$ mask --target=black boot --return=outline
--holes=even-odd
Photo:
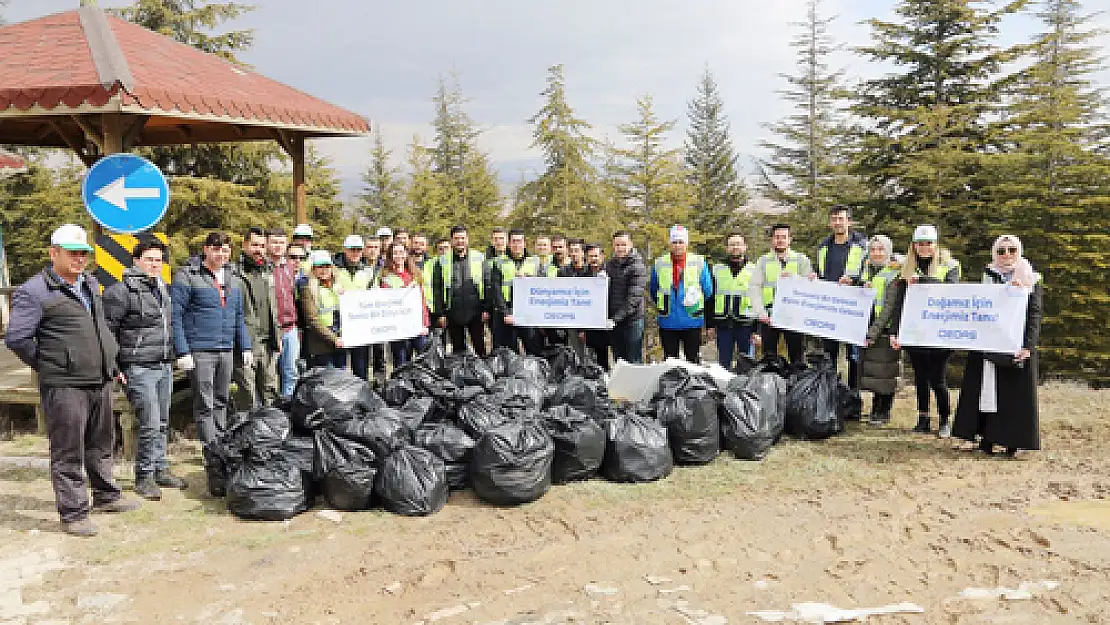
[[[977,450],[989,456],[994,454],[994,447],[993,442],[989,441],[985,439],[980,439],[979,446],[978,444]]]
[[[148,474],[137,474],[136,477],[134,490],[137,495],[148,500],[157,501],[161,499],[161,492],[152,475]]]
[[[931,429],[931,422],[928,413],[920,413],[917,424],[913,429],[913,432],[920,433],[929,433]]]

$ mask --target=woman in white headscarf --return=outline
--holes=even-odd
[[[890,346],[889,319],[881,326],[874,322],[881,317],[886,301],[887,287],[899,278],[902,264],[893,258],[893,244],[890,238],[884,235],[875,235],[870,238],[868,259],[862,269],[858,284],[875,290],[875,297],[866,347],[862,352],[860,390],[873,392],[872,409],[868,420],[871,425],[883,425],[889,423],[901,369],[901,353]]]
[[[953,427],[953,436],[972,442],[978,438],[978,450],[992,455],[996,445],[1002,447],[1006,456],[1013,457],[1018,450],[1040,450],[1039,419],[1037,400],[1037,346],[1043,314],[1041,277],[1024,257],[1021,241],[1014,235],[1004,235],[997,238],[992,247],[992,263],[986,267],[982,279],[983,284],[1007,284],[1029,293],[1024,335],[1022,348],[1015,354],[969,352]]]

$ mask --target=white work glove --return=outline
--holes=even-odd
[[[242,361],[244,365],[248,368],[253,367],[254,362],[253,353],[252,351],[248,350],[242,352]]]
[[[195,361],[191,354],[185,354],[177,359],[176,363],[179,369],[187,372],[195,369]]]
[[[615,323],[612,319],[607,319],[606,322],[605,329],[609,331],[613,330],[614,329],[616,324]]]

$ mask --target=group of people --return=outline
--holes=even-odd
[[[727,234],[719,263],[689,250],[690,232],[679,224],[669,230],[669,250],[647,265],[627,231],[613,233],[608,258],[602,244],[561,236],[537,235],[530,250],[523,230],[494,228],[484,252],[473,248],[467,227],[458,224],[432,246],[427,234],[381,226],[373,236],[347,235],[338,253],[315,248],[312,226],[302,223],[293,230],[249,228],[234,262],[230,235],[215,231],[206,236],[199,254],[177,269],[169,286],[161,278],[168,251],[158,239],[141,237],[121,281],[103,290],[86,268],[91,250],[84,229],[70,223],[57,229],[50,238],[50,265],[14,292],[6,345],[38,373],[51,450],[51,477],[62,522],[69,533],[86,537],[97,533],[88,512],[133,510],[139,504],[124,499],[111,474],[114,433],[111,402],[113,382],[122,383],[139,421],[135,490],[143,499],[160,500],[162,488],[186,488],[185,480],[171,473],[165,452],[174,363],[190,377],[197,434],[207,450],[222,429],[229,407],[244,410],[292,397],[299,371],[306,366],[348,367],[362,379],[385,376],[388,358],[398,368],[429,340],[449,341],[452,350],[487,354],[491,345],[538,355],[552,345],[566,345],[608,369],[611,359],[642,363],[646,301],[654,308],[664,355],[700,363],[703,335],[716,343],[719,364],[731,369],[740,355],[777,354],[781,340],[792,363],[805,359],[805,336],[772,324],[776,288],[781,277],[798,276],[875,289],[876,295],[866,349],[845,344],[850,386],[874,392],[870,422],[888,423],[900,368],[899,324],[908,285],[961,280],[961,267],[939,243],[935,226],[918,226],[906,256],[896,256],[890,238],[853,232],[850,209],[836,206],[829,214],[830,235],[817,247],[814,259],[793,249],[789,224],[771,226],[769,251],[751,261],[743,233]],[[1025,346],[1018,354],[970,354],[953,426],[946,379],[950,350],[908,347],[917,389],[918,432],[930,432],[930,393],[936,397],[940,436],[955,435],[976,443],[985,452],[1039,449],[1036,409],[1036,349],[1040,318],[1040,277],[1023,258],[1020,240],[1007,234],[997,240],[982,282],[1012,284],[1031,291]],[[515,277],[602,277],[608,278],[607,326],[565,330],[519,326],[512,312]],[[367,346],[344,345],[338,303],[345,292],[377,288],[418,288],[424,300],[423,333],[411,339]],[[837,359],[842,345],[826,339],[823,349]],[[209,480],[209,491],[221,497],[217,483]],[[206,471],[217,460],[204,453]],[[89,504],[85,475],[94,493]]]

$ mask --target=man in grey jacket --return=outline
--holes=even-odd
[[[139,241],[132,253],[134,265],[124,272],[122,281],[107,288],[103,296],[106,320],[120,347],[118,363],[128,379],[127,396],[132,405],[139,427],[135,464],[135,493],[149,500],[160,500],[160,487],[186,489],[186,482],[170,472],[166,453],[170,405],[173,388],[173,353],[171,327],[172,310],[169,292],[161,277],[166,248],[158,239],[148,238]]]
[[[88,243],[86,231],[77,225],[66,224],[53,231],[48,252],[52,263],[21,286],[12,295],[11,320],[5,336],[6,345],[38,374],[42,407],[46,420],[50,451],[50,472],[58,511],[66,533],[89,538],[98,532],[89,518],[90,509],[98,512],[122,512],[137,509],[138,502],[125,500],[112,475],[112,456],[115,439],[112,399],[112,378],[127,383],[116,367],[118,346],[107,325],[97,279],[84,271],[92,248]],[[85,475],[92,486],[93,504],[90,508]]]

